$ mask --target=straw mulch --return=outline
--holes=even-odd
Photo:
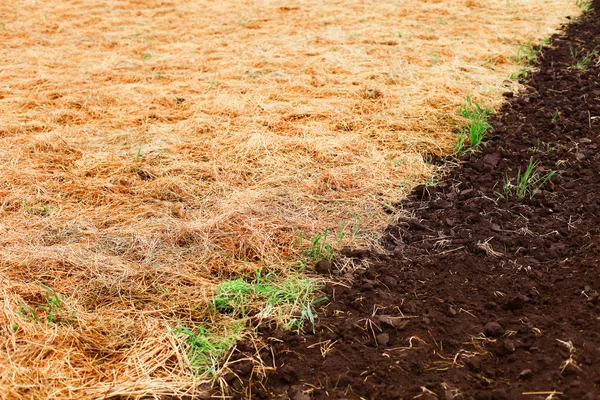
[[[285,269],[297,256],[299,235],[309,238],[326,227],[347,230],[343,244],[356,245],[374,241],[377,231],[389,221],[389,207],[413,185],[433,177],[433,167],[424,162],[423,154],[447,154],[453,150],[456,128],[461,122],[455,113],[467,94],[493,108],[501,103],[501,92],[517,88],[507,77],[518,69],[512,57],[520,44],[551,35],[567,16],[578,13],[573,0],[405,0],[304,0],[231,0],[25,1],[7,0],[0,3],[0,341],[0,398],[89,398],[196,393],[202,381],[193,375],[184,338],[171,330],[180,322],[190,327],[205,322],[212,287],[224,277],[261,267]]]

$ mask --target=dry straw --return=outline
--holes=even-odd
[[[517,86],[506,78],[517,69],[511,57],[522,43],[548,36],[576,10],[572,0],[379,0],[230,0],[28,1],[6,0],[0,3],[0,352],[0,399],[95,398],[131,395],[192,394],[202,389],[190,366],[184,338],[169,329],[179,322],[191,326],[207,321],[205,308],[213,287],[222,277],[261,266],[284,269],[297,254],[299,236],[309,237],[329,226],[336,230],[356,217],[361,232],[347,230],[345,245],[366,244],[390,219],[384,207],[402,198],[409,187],[431,177],[434,169],[422,160],[425,153],[448,154],[454,147],[458,108],[467,94],[493,108],[501,103],[501,92]]]

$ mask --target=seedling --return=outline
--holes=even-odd
[[[45,293],[45,297],[47,305],[38,307],[41,309],[47,311],[48,315],[47,316],[47,322],[53,322],[57,312],[60,315],[62,309],[61,306],[61,302],[56,292],[51,288],[41,284],[41,286]]]
[[[46,216],[50,215],[50,206],[48,205],[43,205],[39,204],[36,206],[30,206],[25,199],[23,202],[23,206],[25,213],[35,215],[42,216]]]
[[[569,44],[569,50],[572,57],[575,63],[575,68],[579,70],[586,70],[593,57],[597,56],[596,47],[585,56],[580,56],[579,51],[572,48]]]
[[[358,214],[354,212],[352,212],[353,221],[352,230],[351,228],[352,234],[353,236],[357,236],[359,234],[360,230],[358,220]]]
[[[38,318],[37,312],[34,308],[29,306],[22,301],[19,302],[19,307],[18,314],[22,317],[28,321],[34,321],[39,324],[39,316]]]
[[[36,308],[29,306],[22,301],[19,304],[19,315],[29,321],[33,321],[37,323],[41,322],[41,315],[46,314],[46,321],[49,323],[57,323],[61,321],[74,322],[75,316],[74,310],[70,319],[63,319],[63,309],[61,301],[55,290],[47,286],[42,284],[41,287],[44,293],[46,304],[36,307]]]
[[[532,152],[543,152],[546,154],[548,154],[553,150],[557,148],[557,146],[553,146],[552,144],[547,142],[543,142],[538,139],[536,145],[529,147],[528,150]]]
[[[551,121],[552,123],[556,123],[558,120],[560,116],[560,112],[556,109],[552,115]]]
[[[531,64],[537,60],[537,51],[536,46],[534,46],[530,40],[527,43],[520,45],[516,56],[514,57],[518,62],[526,64]]]
[[[315,235],[311,241],[310,247],[306,250],[305,255],[312,260],[317,261],[324,259],[331,262],[333,258],[333,249],[328,241],[329,231],[329,227],[326,227],[323,234],[319,234]],[[300,239],[300,246],[304,245],[303,244],[303,237],[301,234]]]
[[[528,151],[536,152],[539,151],[541,144],[540,140],[538,138],[537,143],[537,144],[528,148]]]
[[[148,60],[152,57],[150,53],[144,53],[143,58],[142,56],[143,60]]]
[[[516,62],[522,66],[519,72],[510,74],[508,79],[515,80],[521,80],[527,77],[528,73],[527,65],[534,63],[537,59],[537,54],[538,48],[533,45],[531,41],[529,41],[525,44],[520,45],[516,55],[513,56],[513,58]]]
[[[504,194],[496,192],[498,198],[506,199],[506,198],[514,196],[521,200],[526,197],[533,198],[546,183],[558,172],[553,170],[545,174],[541,174],[538,169],[538,164],[534,162],[533,157],[531,157],[528,165],[523,172],[520,167],[517,172],[516,182],[513,184],[511,179],[506,175],[503,187]]]
[[[474,150],[482,144],[485,134],[491,127],[487,121],[487,119],[491,111],[480,104],[473,102],[471,97],[467,95],[465,103],[460,107],[459,114],[469,120],[466,126],[459,132],[457,144],[456,143],[454,154],[458,154],[470,150]]]
[[[140,160],[141,156],[142,145],[139,145],[136,155],[134,159],[136,166],[133,167],[133,171],[136,175],[139,171],[139,170],[137,166]]]
[[[522,80],[527,77],[528,73],[527,69],[528,68],[524,67],[517,73],[512,73],[509,75],[509,79],[512,80],[517,81]]]

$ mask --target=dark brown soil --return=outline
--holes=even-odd
[[[593,13],[566,28],[565,33],[554,38],[552,47],[542,51],[538,73],[531,75],[525,94],[506,93],[507,105],[492,118],[493,131],[482,150],[464,157],[446,180],[435,186],[420,186],[400,206],[414,215],[387,229],[383,242],[386,252],[345,249],[342,254],[368,263],[369,268],[355,272],[352,285],[328,285],[324,290],[332,302],[320,311],[314,334],[301,335],[264,328],[262,334],[273,350],[263,361],[274,360],[276,368],[264,383],[251,376],[252,367],[240,362],[233,370],[252,382],[238,398],[283,399],[522,399],[600,399],[600,74],[599,57],[593,56],[586,69],[577,69],[573,55],[581,58],[600,45],[600,23]],[[559,171],[534,197],[499,199],[507,175],[514,183],[518,170],[524,171],[532,157],[540,174]],[[321,262],[319,270],[328,273],[328,265]],[[242,343],[240,352],[250,348]]]

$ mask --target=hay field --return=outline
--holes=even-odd
[[[391,217],[385,207],[402,197],[411,186],[431,178],[435,170],[423,161],[423,155],[451,153],[461,121],[456,112],[468,93],[491,108],[499,106],[502,92],[518,86],[506,77],[519,69],[514,58],[520,44],[550,36],[562,22],[579,11],[572,0],[405,0],[331,0],[66,1],[6,0],[0,3],[0,342],[0,399],[90,398],[196,393],[203,378],[194,377],[184,337],[169,329],[181,322],[189,327],[205,323],[212,289],[222,278],[263,267],[284,271],[298,258],[300,234],[308,238],[328,226],[335,230],[353,220],[361,231],[347,232],[343,245],[369,244]]]

